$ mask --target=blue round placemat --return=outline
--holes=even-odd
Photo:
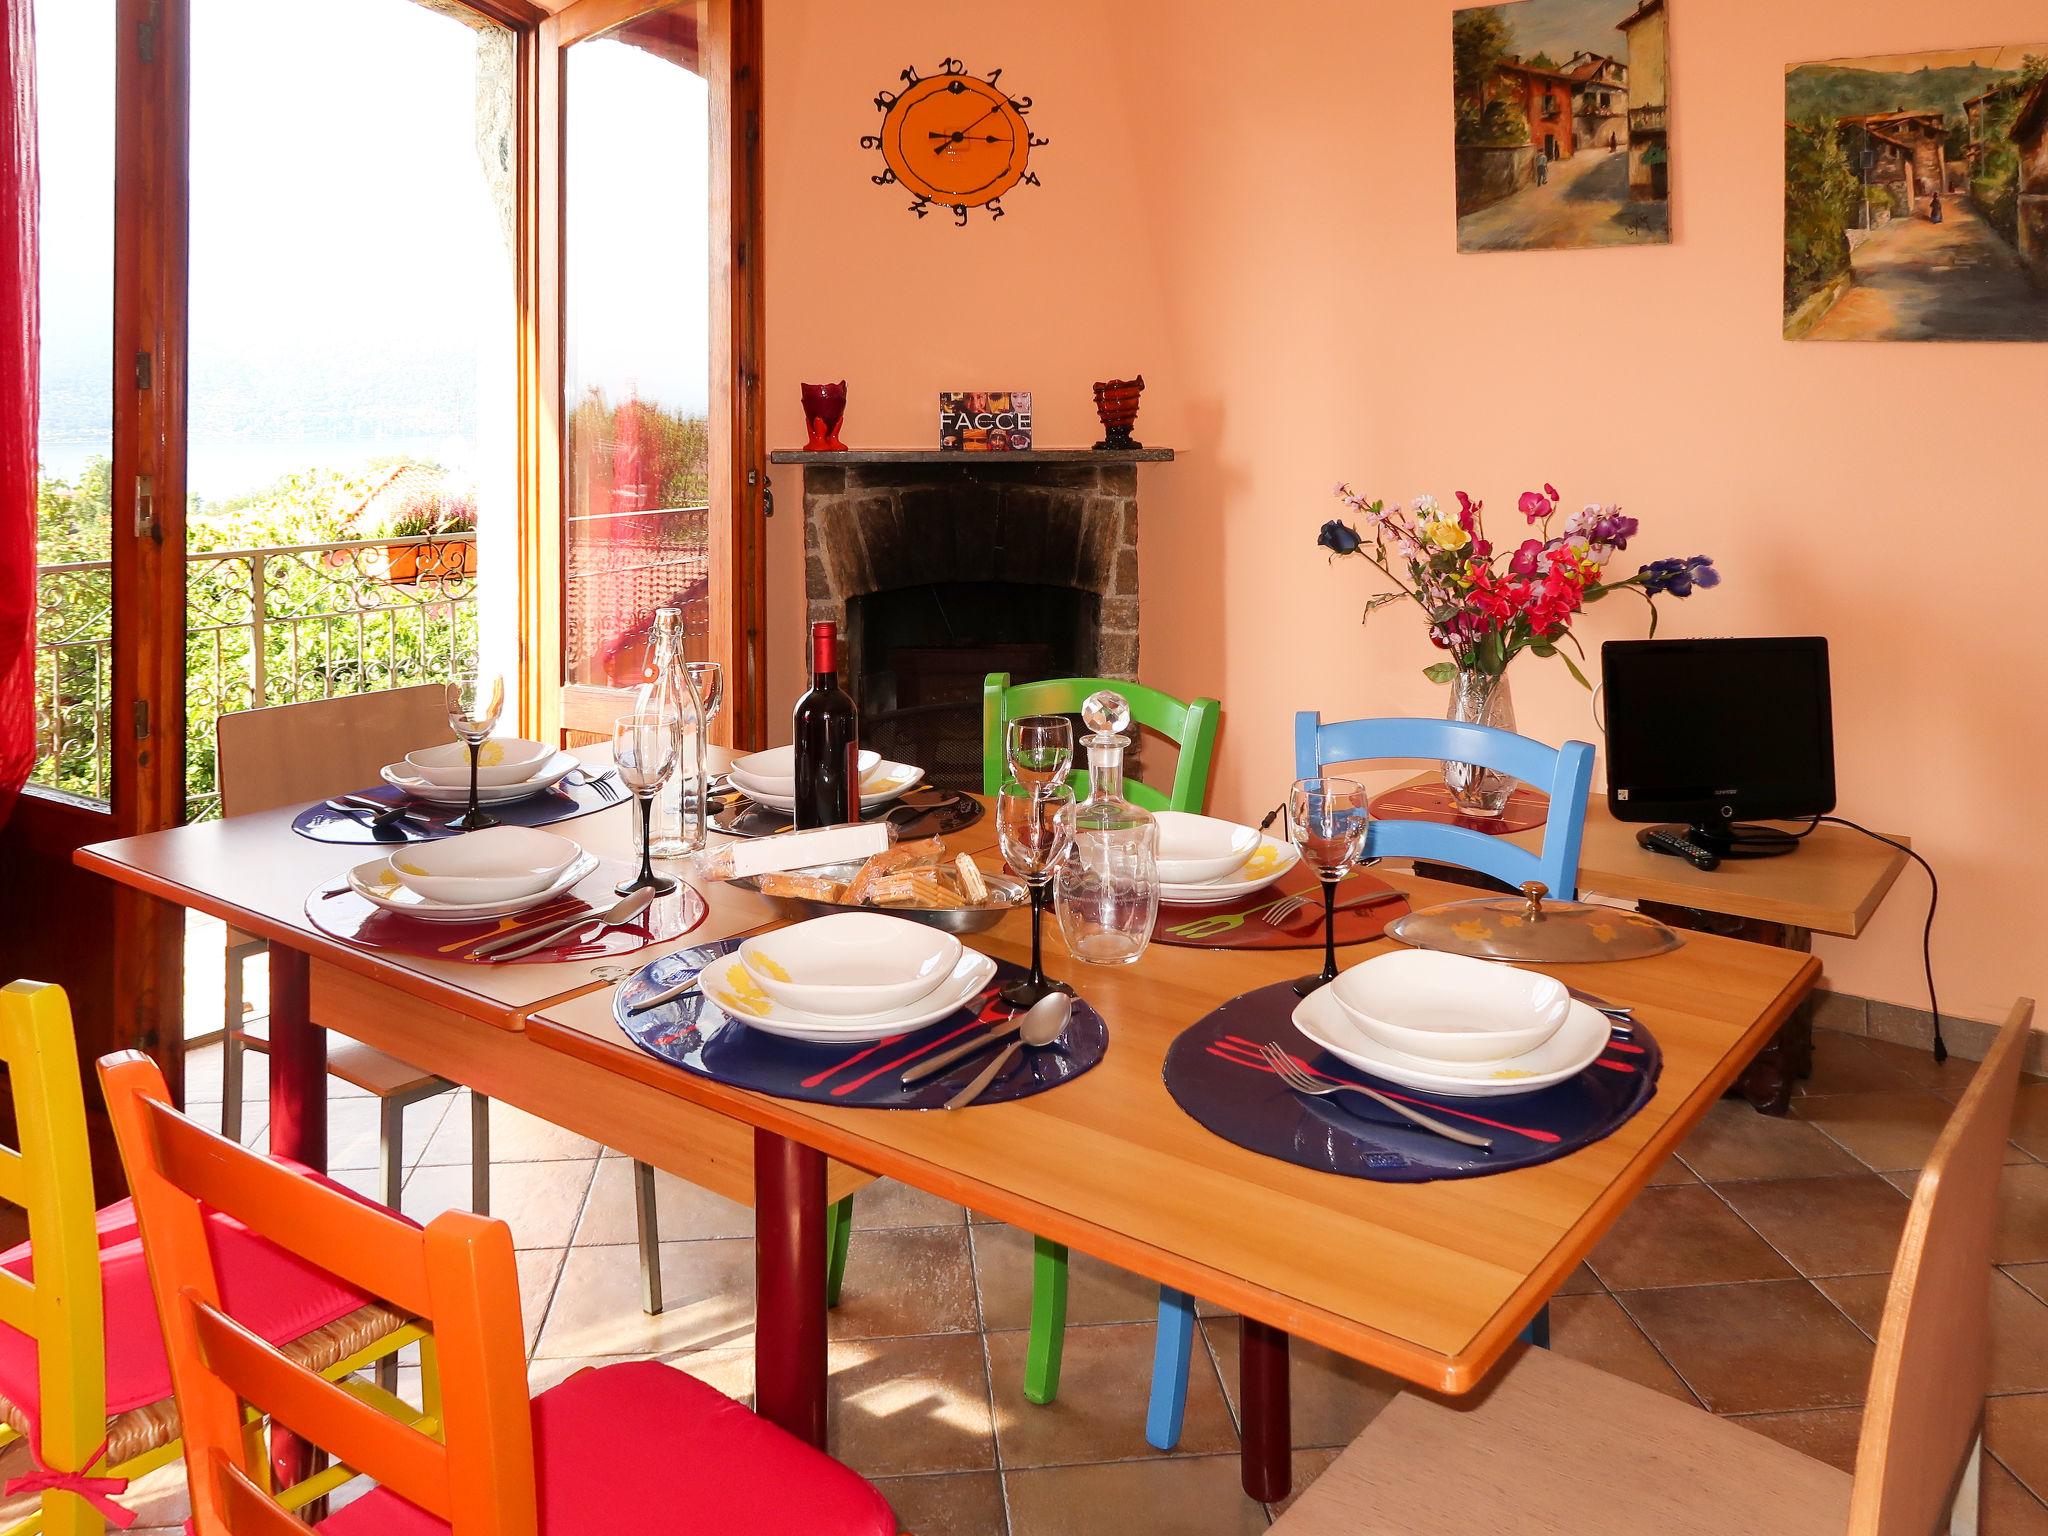
[[[380,829],[373,827],[367,809],[361,816],[340,812],[320,801],[296,815],[291,830],[311,840],[338,844],[393,847],[459,835],[451,823],[464,815],[467,806],[414,805],[415,818]],[[519,799],[482,807],[502,824],[532,827],[544,826],[631,801],[615,790],[609,795],[592,786],[572,786],[565,780],[550,788]],[[390,805],[406,800],[404,792],[386,783],[352,793]]]
[[[645,1051],[692,1074],[777,1097],[816,1103],[880,1109],[937,1109],[989,1062],[991,1052],[981,1052],[907,1088],[899,1082],[901,1072],[923,1056],[967,1040],[1017,1012],[997,997],[998,988],[1027,974],[1024,968],[1001,960],[989,985],[959,1011],[942,1020],[874,1044],[822,1046],[765,1034],[729,1017],[696,991],[636,1015],[628,1012],[632,1005],[678,984],[740,944],[735,938],[666,954],[644,967],[615,990],[613,1016],[626,1035]],[[1097,1065],[1107,1050],[1107,1026],[1101,1015],[1077,996],[1064,1036],[1055,1046],[1022,1052],[975,1102],[977,1106],[1027,1098],[1062,1084]]]
[[[1284,981],[1235,997],[1180,1034],[1167,1051],[1164,1082],[1175,1103],[1205,1128],[1241,1147],[1308,1168],[1376,1181],[1417,1182],[1479,1176],[1540,1164],[1567,1155],[1614,1132],[1650,1100],[1661,1069],[1661,1050],[1647,1030],[1637,1024],[1626,1039],[1616,1034],[1596,1062],[1565,1083],[1528,1093],[1486,1098],[1461,1098],[1421,1092],[1360,1072],[1309,1041],[1290,1022],[1298,998]],[[1359,1095],[1303,1096],[1288,1090],[1258,1057],[1258,1046],[1275,1041],[1315,1072],[1336,1080],[1361,1083],[1494,1142],[1490,1151],[1471,1148],[1419,1129]]]

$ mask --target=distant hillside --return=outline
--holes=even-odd
[[[1942,111],[1952,121],[1962,116],[1961,103],[1994,85],[2017,79],[2020,71],[1963,66],[1895,73],[1834,66],[1809,65],[1787,73],[1787,118],[1797,122],[1897,111]]]

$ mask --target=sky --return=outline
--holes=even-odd
[[[191,229],[191,447],[194,491],[216,497],[250,487],[202,484],[201,464],[267,481],[279,456],[339,450],[348,437],[462,436],[486,389],[478,375],[514,364],[510,253],[476,153],[476,36],[460,22],[400,0],[192,0]],[[615,397],[633,388],[672,407],[703,410],[708,390],[706,95],[702,80],[621,44],[595,40],[570,52],[570,338],[574,362]],[[109,380],[113,132],[113,0],[36,0],[42,169],[45,440],[63,439],[73,457],[104,449]]]
[[[1636,0],[1520,0],[1498,8],[1515,33],[1515,49],[1524,59],[1545,51],[1561,66],[1573,52],[1583,49],[1626,60],[1626,37],[1615,26],[1637,8]]]
[[[1939,68],[1975,65],[2004,70],[2018,70],[2027,54],[2048,57],[2048,41],[2030,44],[2008,44],[1949,50],[1933,50],[1917,54],[1872,56],[1809,62],[1888,73],[1916,71],[1924,67]]]

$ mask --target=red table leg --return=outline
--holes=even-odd
[[[1243,1418],[1241,1456],[1241,1479],[1245,1492],[1253,1499],[1269,1503],[1285,1498],[1291,1489],[1291,1435],[1289,1389],[1289,1338],[1285,1332],[1247,1317],[1240,1322],[1240,1375]]]
[[[754,1134],[756,1281],[756,1407],[763,1417],[815,1447],[825,1449],[827,1439],[825,1157],[819,1151],[758,1128]]]
[[[326,1034],[310,1018],[309,961],[305,953],[273,944],[269,956],[269,1067],[270,1103],[269,1145],[272,1155],[289,1158],[324,1173],[327,1163]],[[280,1426],[272,1427],[271,1460],[275,1486],[285,1486],[306,1477],[313,1468],[314,1447]]]

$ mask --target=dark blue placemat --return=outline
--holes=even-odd
[[[1016,1011],[996,997],[999,988],[1028,974],[1022,967],[998,960],[995,977],[973,1001],[945,1019],[873,1045],[815,1045],[764,1034],[730,1018],[696,991],[635,1016],[626,1012],[632,1004],[675,985],[739,945],[737,938],[673,952],[648,964],[615,991],[612,1011],[623,1032],[645,1051],[684,1070],[732,1086],[801,1101],[878,1109],[939,1109],[990,1060],[984,1051],[906,1089],[899,1080],[902,1071],[920,1058],[1002,1022]],[[1003,1103],[1039,1094],[1089,1070],[1101,1060],[1107,1048],[1107,1023],[1086,1001],[1076,998],[1065,1034],[1056,1046],[1022,1052],[975,1104]]]
[[[459,835],[450,824],[464,815],[467,806],[438,806],[416,801],[413,818],[380,830],[370,826],[370,811],[358,816],[340,812],[320,802],[304,810],[292,821],[292,830],[309,839],[329,843],[387,847]],[[573,787],[565,780],[552,787],[523,798],[482,807],[502,824],[540,827],[620,804],[631,804],[631,796],[618,789],[616,779],[605,783],[610,793],[588,786]],[[405,793],[393,786],[381,784],[373,788],[350,792],[393,805],[405,799]]]
[[[1199,1124],[1241,1147],[1309,1168],[1377,1181],[1416,1182],[1485,1175],[1552,1161],[1608,1136],[1649,1101],[1661,1070],[1661,1050],[1647,1030],[1637,1024],[1627,1040],[1616,1034],[1598,1061],[1569,1081],[1529,1093],[1486,1098],[1461,1098],[1425,1093],[1360,1072],[1305,1039],[1290,1022],[1298,999],[1286,981],[1237,996],[1180,1034],[1167,1053],[1163,1076],[1170,1095]],[[1341,1081],[1360,1082],[1494,1142],[1490,1151],[1470,1148],[1419,1129],[1359,1095],[1303,1096],[1288,1090],[1259,1058],[1258,1045],[1274,1040],[1316,1072]]]

